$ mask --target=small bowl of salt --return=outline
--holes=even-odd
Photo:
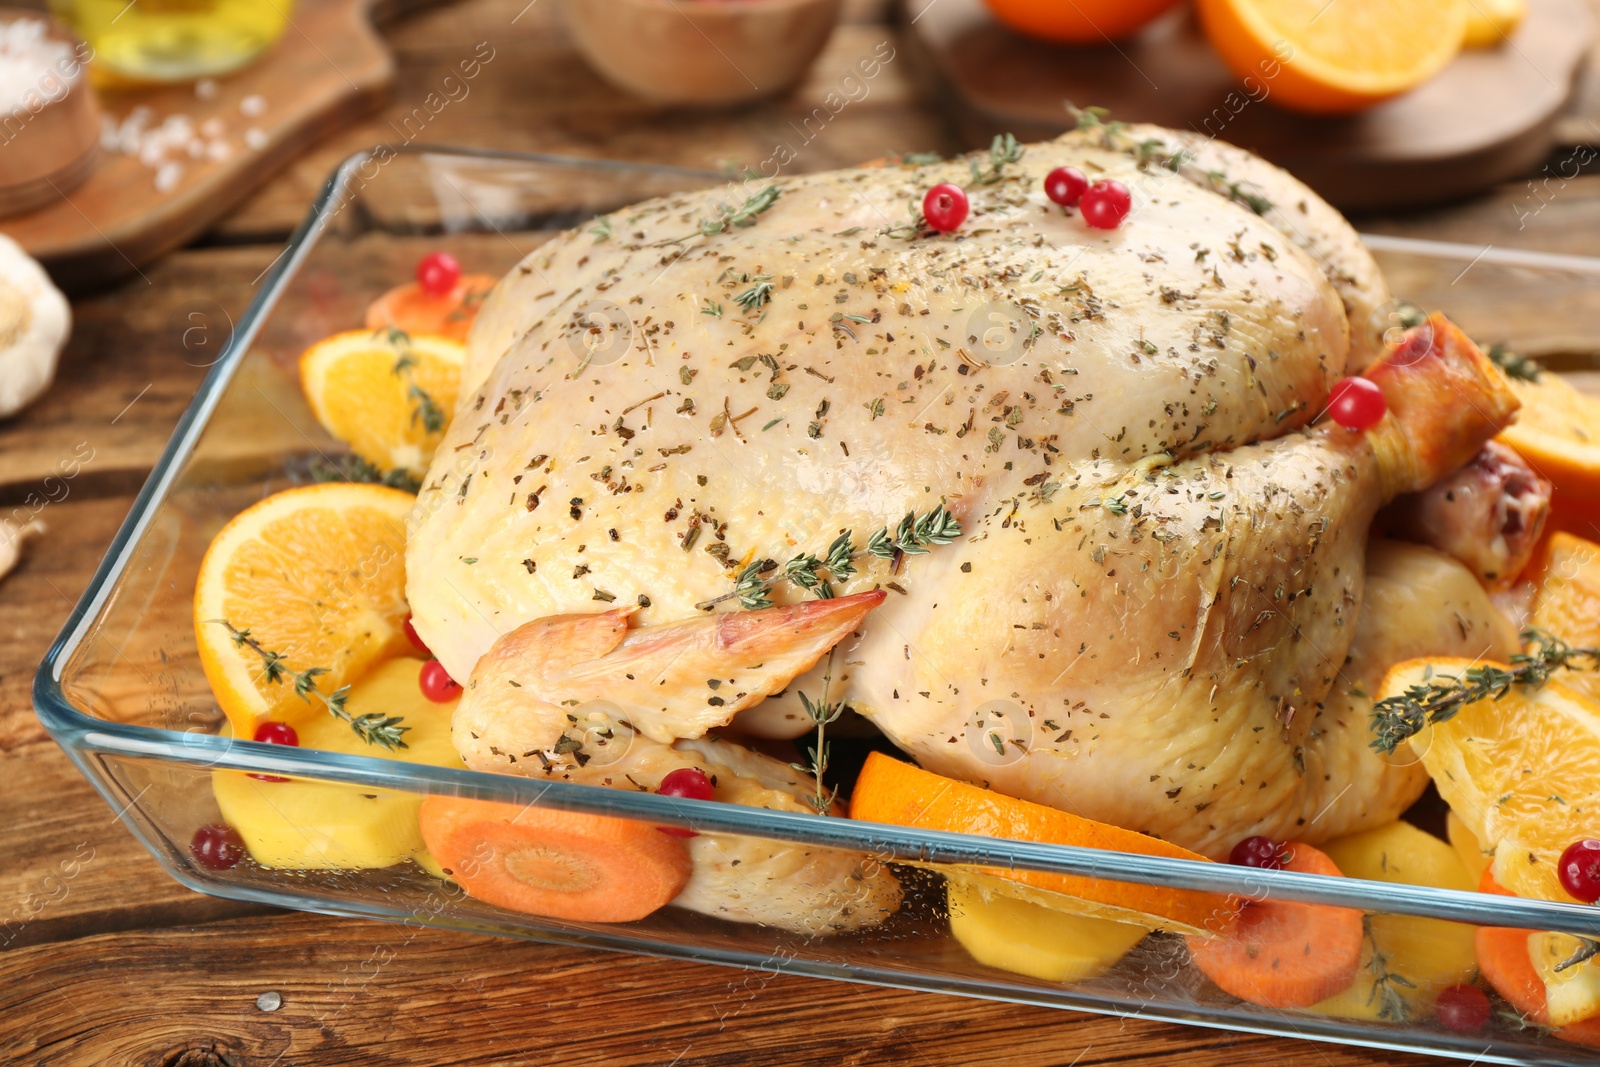
[[[13,215],[48,203],[80,184],[94,167],[101,133],[98,105],[88,79],[87,65],[92,54],[87,45],[54,22],[34,11],[0,8],[0,215]]]

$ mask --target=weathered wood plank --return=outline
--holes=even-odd
[[[128,494],[95,499],[80,492],[76,480],[67,480],[67,495],[38,514],[50,529],[49,537],[30,543],[20,567],[0,584],[0,858],[0,949],[118,929],[198,921],[262,910],[193,893],[170,879],[117,819],[114,813],[49,738],[31,709],[30,691],[33,675],[48,646],[66,620],[132,500]]]
[[[260,1067],[270,1063],[410,1064],[726,1065],[773,1061],[791,1065],[1004,1063],[1018,1067],[1110,1064],[1140,1058],[1187,1067],[1226,1067],[1251,1062],[1311,1067],[1423,1065],[1419,1058],[888,989],[485,938],[396,925],[283,914],[186,928],[88,938],[0,955],[0,1048],[14,1049],[13,1061],[64,1067],[113,1063],[173,1063],[182,1048],[211,1051],[188,1062]],[[282,1007],[268,1014],[255,1005],[266,991],[281,995]]]
[[[7,949],[121,930],[176,925],[265,912],[271,909],[195,893],[171,879],[118,820],[117,816],[55,745],[43,744],[0,755],[0,778],[7,786],[0,793],[0,870],[0,959]]]

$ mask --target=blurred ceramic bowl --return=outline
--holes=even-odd
[[[571,35],[590,65],[609,82],[629,92],[660,103],[712,105],[736,103],[782,93],[799,81],[826,43],[839,16],[842,0],[565,0],[562,5]]]

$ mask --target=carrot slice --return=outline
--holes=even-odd
[[[470,274],[461,276],[451,293],[436,296],[426,293],[414,282],[394,287],[369,304],[366,315],[366,328],[374,330],[393,327],[411,334],[434,334],[464,343],[481,304],[496,283],[496,279],[487,275]]]
[[[1223,990],[1248,1002],[1276,1008],[1308,1008],[1353,984],[1360,963],[1363,935],[1362,912],[1355,909],[1297,902],[1267,900],[1247,902],[1231,929],[1218,938],[1188,938],[1189,951],[1202,972]],[[1298,841],[1289,846],[1290,858],[1284,865],[1285,870],[1331,876],[1342,874],[1329,856]]]
[[[540,916],[586,922],[628,922],[644,918],[676,897],[689,879],[693,867],[684,843],[644,824],[616,818],[441,796],[428,796],[420,806],[420,827],[429,851],[470,895],[496,906]]]
[[[1545,986],[1529,955],[1529,929],[1486,927],[1477,928],[1475,946],[1480,973],[1496,991],[1520,1013],[1535,1023],[1547,1025],[1548,1009]],[[1552,1030],[1560,1040],[1600,1048],[1600,1019],[1591,1019]],[[1478,887],[1480,893],[1514,896],[1496,882],[1490,870],[1485,870]]]
[[[870,754],[852,792],[850,818],[901,826],[1203,861],[1207,858],[1153,837],[956,781],[877,752]],[[972,868],[966,876],[996,891],[1056,910],[1158,929],[1197,934],[1230,926],[1240,907],[1238,899],[1205,892],[1074,875],[1000,868]]]

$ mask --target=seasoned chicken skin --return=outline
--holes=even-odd
[[[471,335],[460,408],[424,486],[408,552],[409,595],[419,632],[456,678],[467,678],[500,638],[543,618],[633,607],[625,626],[642,634],[702,616],[748,563],[824,552],[841,530],[867,535],[944,503],[964,527],[955,544],[896,560],[861,558],[836,593],[889,592],[832,655],[832,689],[930,768],[1220,854],[1245,830],[1288,835],[1312,813],[1349,830],[1394,816],[1409,785],[1381,763],[1354,758],[1365,734],[1312,728],[1337,683],[1361,613],[1367,525],[1381,502],[1425,486],[1470,459],[1516,407],[1492,366],[1443,319],[1423,357],[1375,366],[1392,414],[1366,435],[1312,422],[1334,380],[1368,362],[1367,321],[1387,292],[1352,231],[1307,188],[1256,159],[1211,147],[1216,165],[1170,156],[1180,134],[1099,128],[1065,136],[974,182],[968,162],[818,174],[779,183],[777,201],[698,195],[650,201],[553,240],[516,267],[488,300]],[[1136,206],[1116,231],[1093,230],[1043,197],[1043,175],[1064,163],[1129,184]],[[680,739],[701,737],[734,709],[709,681],[682,676],[658,695]],[[795,697],[821,690],[820,666],[738,713],[733,728],[791,737],[810,729]],[[906,210],[940,180],[966,184],[973,212],[957,234],[931,235]],[[543,713],[501,693],[491,718],[532,723]],[[1023,745],[989,742],[996,715]],[[808,595],[782,582],[771,593],[781,605]],[[1320,765],[1349,767],[1347,782],[1311,774]],[[465,740],[468,763],[493,758]],[[522,759],[514,773],[551,773]]]

